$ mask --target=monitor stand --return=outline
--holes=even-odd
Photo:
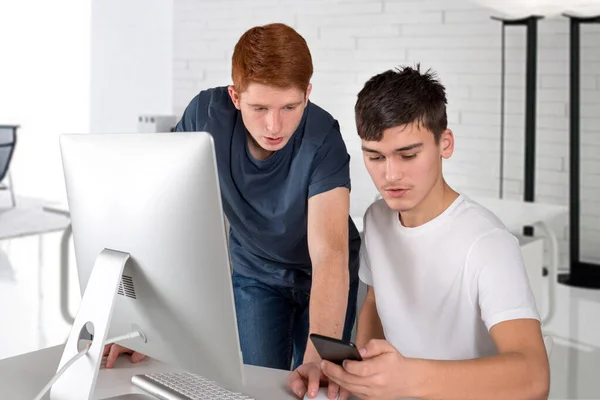
[[[78,345],[81,334],[87,331],[90,323],[93,330],[93,337],[91,345],[86,354],[75,361],[53,385],[50,395],[50,400],[76,400],[91,399],[94,391],[101,362],[114,307],[115,300],[125,265],[130,258],[130,254],[108,249],[104,249],[99,255],[96,260],[73,325],[62,355],[57,371],[61,369],[66,363],[79,353]]]

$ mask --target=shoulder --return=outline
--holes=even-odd
[[[236,109],[229,95],[227,87],[223,86],[224,87],[217,87],[204,90],[198,94],[197,99],[198,108],[205,111],[208,117],[212,116],[216,113],[236,113]]]
[[[460,202],[453,213],[455,222],[467,233],[469,233],[476,239],[492,232],[501,231],[510,234],[507,228],[497,216],[493,212],[466,196],[461,194]]]
[[[237,110],[233,104],[229,95],[227,87],[216,87],[200,91],[190,102],[185,111],[184,116],[186,130],[198,131],[207,129],[215,120],[220,121],[229,121],[235,115]]]
[[[365,234],[367,231],[369,226],[376,226],[379,228],[389,225],[390,218],[392,220],[395,213],[387,204],[384,199],[378,199],[370,205],[365,213],[363,220]]]
[[[304,140],[314,144],[319,147],[328,142],[334,142],[342,139],[338,121],[327,111],[315,104],[309,101],[307,105],[305,126],[304,129]]]
[[[457,210],[456,221],[463,227],[466,237],[470,240],[469,257],[471,259],[476,255],[481,255],[486,259],[495,258],[499,260],[514,256],[520,253],[519,240],[502,222],[493,212],[476,202],[465,196],[463,203]]]

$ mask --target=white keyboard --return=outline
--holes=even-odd
[[[136,375],[132,377],[132,383],[138,387],[162,400],[253,400],[252,398],[239,393],[232,392],[221,387],[217,384],[202,377],[191,373],[181,372],[183,373],[167,373]]]

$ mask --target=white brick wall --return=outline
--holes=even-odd
[[[500,23],[489,18],[499,12],[465,1],[417,0],[257,0],[250,2],[239,0],[174,0],[174,18],[173,103],[175,112],[180,115],[188,102],[200,89],[230,83],[230,59],[234,44],[242,33],[251,26],[273,22],[283,22],[291,25],[305,37],[312,52],[315,69],[312,100],[332,113],[339,121],[353,159],[352,170],[353,178],[352,207],[353,213],[362,213],[375,191],[362,164],[353,117],[353,107],[357,93],[367,79],[373,75],[401,64],[421,62],[423,68],[433,67],[447,88],[449,102],[448,118],[458,141],[454,157],[444,166],[447,180],[458,189],[472,195],[497,196],[499,183],[500,75]],[[567,205],[568,200],[568,31],[568,21],[562,17],[539,21],[537,148],[536,193],[538,201]],[[582,233],[582,255],[583,259],[600,261],[600,97],[600,26],[585,26],[582,31],[582,159]],[[507,198],[523,198],[523,157],[525,90],[525,28],[508,27],[506,42],[505,192]],[[561,267],[567,268],[568,234],[565,217],[552,222],[561,240],[562,258]]]

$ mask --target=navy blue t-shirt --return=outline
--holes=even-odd
[[[308,247],[307,234],[308,199],[312,196],[340,187],[350,188],[349,157],[336,120],[327,112],[309,101],[305,109],[300,124],[286,145],[267,159],[260,161],[251,156],[248,146],[248,134],[241,117],[241,113],[235,107],[225,86],[200,92],[189,104],[177,126],[175,131],[207,131],[213,136],[224,212],[230,223],[230,251],[234,271],[273,286],[291,287],[310,292],[312,270]],[[349,216],[349,268],[351,281],[357,279],[359,259],[360,235]]]

